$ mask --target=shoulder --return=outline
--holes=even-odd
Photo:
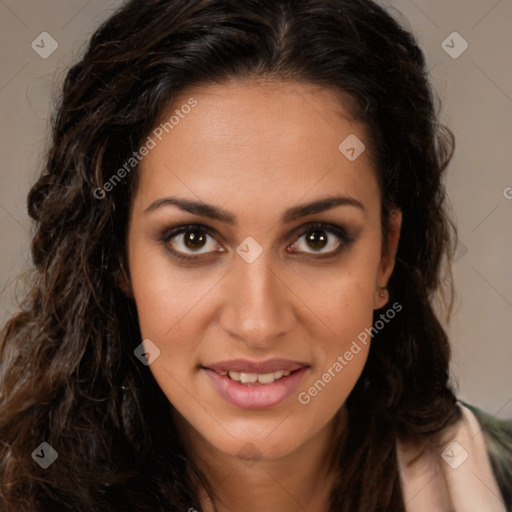
[[[512,511],[512,420],[504,420],[491,416],[475,406],[462,402],[464,406],[470,410],[476,418],[482,431],[486,447],[494,474],[505,502],[508,511]]]
[[[468,511],[507,512],[511,510],[510,495],[512,487],[511,472],[512,445],[511,440],[511,424],[502,420],[494,420],[484,413],[459,402],[458,406],[462,412],[460,420],[443,431],[436,442],[425,443],[421,446],[401,441],[397,441],[397,454],[402,491],[407,512],[424,512],[433,510],[454,511]]]

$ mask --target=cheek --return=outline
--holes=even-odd
[[[176,408],[185,415],[193,414],[195,404],[201,393],[196,387],[195,379],[201,356],[201,341],[208,337],[205,334],[214,306],[211,302],[211,293],[220,278],[213,272],[201,272],[197,270],[173,265],[161,247],[153,247],[139,239],[132,238],[133,242],[130,247],[130,273],[133,293],[136,304],[142,340],[150,339],[159,349],[159,356],[150,364],[149,368],[159,386]]]
[[[345,349],[345,345],[372,324],[375,292],[375,278],[377,271],[378,262],[374,261],[365,262],[363,258],[354,257],[355,263],[343,265],[333,269],[313,270],[309,269],[301,274],[296,273],[293,282],[293,290],[301,299],[306,307],[304,311],[309,315],[309,320],[304,325],[313,325],[314,318],[321,329],[322,335],[318,341],[323,340],[323,348],[326,353],[331,353]]]
[[[344,403],[357,381],[365,365],[370,346],[373,315],[372,287],[362,286],[361,282],[342,279],[338,286],[331,285],[328,296],[318,296],[318,311],[322,311],[322,320],[327,334],[322,337],[318,336],[313,339],[314,344],[315,364],[309,377],[301,388],[297,398],[302,405],[315,410],[315,414],[330,416]]]
[[[169,338],[178,339],[183,339],[183,326],[187,324],[183,320],[190,315],[194,307],[202,305],[218,279],[213,272],[201,272],[196,269],[190,269],[173,265],[162,247],[154,244],[149,244],[134,238],[130,248],[130,274],[133,293],[136,303],[142,337],[163,341]]]
[[[343,404],[355,385],[365,365],[370,347],[374,308],[375,278],[378,266],[378,259],[360,254],[354,259],[353,263],[321,279],[318,273],[315,277],[308,275],[296,282],[301,284],[298,289],[307,300],[311,310],[309,325],[318,317],[316,323],[321,326],[316,332],[312,332],[310,337],[316,362],[309,377],[301,388],[297,398],[300,403],[321,416],[327,417],[332,414]]]

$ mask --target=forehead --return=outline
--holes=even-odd
[[[188,89],[173,101],[151,135],[156,144],[140,164],[140,192],[147,202],[156,199],[165,192],[173,193],[178,189],[190,196],[195,195],[203,199],[219,198],[223,202],[233,202],[235,192],[241,201],[252,201],[258,196],[295,202],[307,195],[313,199],[314,193],[337,192],[355,196],[379,194],[373,164],[368,150],[364,150],[355,160],[350,160],[344,152],[352,146],[359,152],[363,146],[369,148],[368,130],[364,124],[351,117],[351,99],[324,87],[307,83],[264,80],[233,80],[225,83],[204,85]]]

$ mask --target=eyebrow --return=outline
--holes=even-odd
[[[166,206],[173,205],[184,211],[233,225],[237,223],[235,215],[225,210],[210,204],[198,201],[170,196],[159,199],[153,202],[149,207],[144,210],[144,213],[152,212],[162,207]],[[340,206],[348,206],[355,207],[365,212],[365,208],[361,202],[356,199],[346,196],[328,196],[308,203],[292,207],[286,210],[281,217],[282,223],[289,223],[306,216],[322,212]]]

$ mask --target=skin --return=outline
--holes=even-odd
[[[214,486],[216,511],[259,511],[264,502],[266,511],[328,510],[328,497],[333,475],[328,472],[325,455],[330,451],[336,412],[344,422],[343,404],[362,372],[370,344],[365,347],[306,405],[299,402],[296,393],[272,408],[252,410],[236,408],[219,396],[200,366],[238,357],[258,361],[281,357],[310,364],[297,392],[307,391],[350,347],[359,334],[372,325],[373,310],[385,306],[387,299],[377,292],[386,285],[393,269],[401,222],[400,211],[391,216],[387,247],[382,240],[380,191],[368,149],[351,163],[337,147],[351,133],[370,146],[365,126],[351,119],[339,96],[328,89],[304,83],[237,78],[228,82],[191,88],[175,100],[163,120],[192,97],[199,103],[141,161],[138,187],[131,206],[127,244],[130,281],[121,286],[135,299],[143,339],[150,339],[162,352],[149,367],[157,382],[176,409],[176,420],[192,457]],[[233,225],[181,210],[175,205],[166,205],[146,211],[155,201],[170,196],[202,201],[231,212],[238,221]],[[332,195],[343,195],[361,202],[362,208],[345,204],[286,223],[280,217],[287,208]],[[170,228],[193,223],[208,226],[216,232],[201,246],[186,247],[181,234],[166,243],[160,239]],[[325,248],[306,243],[307,229],[310,222],[324,222],[343,227],[354,241],[347,244],[331,231],[321,231],[329,239]],[[248,264],[235,250],[247,236],[253,237],[264,250],[256,260]],[[202,254],[195,263],[172,257],[171,248],[186,254]],[[257,459],[251,465],[236,455],[251,446]],[[202,503],[204,510],[215,510],[203,492]],[[341,242],[343,248],[339,254],[332,254]],[[320,259],[317,255],[331,252],[331,257]]]

